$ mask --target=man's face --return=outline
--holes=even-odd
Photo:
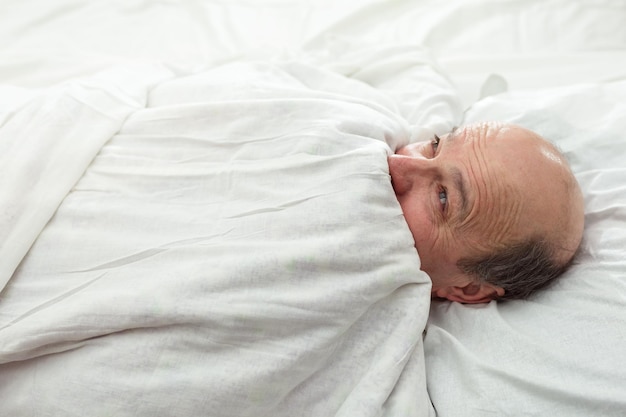
[[[563,211],[570,198],[565,193],[559,178],[571,174],[561,157],[549,144],[530,132],[519,127],[485,123],[469,126],[431,141],[411,144],[398,150],[396,154],[389,157],[389,166],[393,187],[415,241],[423,269],[433,281],[433,293],[445,297],[444,293],[437,293],[439,289],[452,285],[462,286],[473,281],[456,267],[457,261],[464,257],[485,252],[512,239],[522,239],[534,233],[541,234],[554,228],[553,222]],[[503,295],[496,287],[491,296]]]

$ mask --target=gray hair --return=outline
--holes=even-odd
[[[531,238],[521,242],[507,245],[488,254],[462,259],[457,262],[457,266],[465,273],[474,276],[479,280],[504,289],[505,293],[499,300],[518,299],[525,299],[537,291],[547,287],[570,266],[573,261],[573,257],[564,263],[556,261],[555,250],[543,239]]]

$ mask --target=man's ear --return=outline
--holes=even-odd
[[[505,289],[485,283],[470,283],[464,286],[454,286],[442,287],[434,291],[434,294],[438,297],[461,303],[475,304],[476,303],[488,303],[488,302],[504,295]]]

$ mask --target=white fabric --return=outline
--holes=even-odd
[[[120,82],[121,70],[99,74],[97,85],[90,79],[46,92],[11,118],[10,132],[28,132],[30,117],[54,95],[54,103],[79,102],[60,116],[81,115],[76,128],[81,134],[65,135],[66,123],[39,124],[31,143],[11,143],[20,153],[33,154],[33,163],[13,169],[17,178],[24,172],[44,183],[22,196],[12,195],[24,210],[12,210],[20,229],[7,231],[37,240],[2,292],[0,304],[0,412],[9,415],[31,414],[114,416],[194,415],[235,416],[290,416],[302,414],[325,416],[434,415],[426,389],[422,337],[430,303],[430,280],[419,268],[419,257],[389,180],[387,157],[391,150],[412,139],[412,125],[405,120],[394,96],[356,79],[297,62],[278,63],[240,62],[185,76],[175,76],[160,67],[142,69],[143,82],[132,71]],[[416,51],[399,56],[394,49],[390,56],[408,78],[423,72],[422,80],[436,97],[451,96],[450,88]],[[43,222],[28,222],[34,210],[43,221],[52,204],[28,206],[55,183],[59,170],[66,176],[53,193],[57,204],[64,188],[78,181],[43,231]],[[385,53],[373,51],[370,63],[362,60],[359,68],[376,84],[402,77],[384,65]],[[107,136],[99,126],[102,119],[121,129],[106,144],[81,178],[81,171]],[[122,87],[162,78],[147,95],[125,98]],[[82,87],[93,86],[93,95],[119,100],[97,106],[80,95]],[[420,118],[438,115],[444,107],[439,98],[431,110],[423,104]],[[51,158],[45,157],[88,144],[90,152]],[[50,144],[39,152],[29,152],[40,140]],[[437,120],[455,112],[450,107]],[[142,101],[147,107],[132,111]]]
[[[477,103],[465,116],[468,121],[490,120],[494,117],[526,126],[553,140],[567,156],[585,194],[586,210],[585,238],[578,261],[555,286],[525,302],[492,303],[486,306],[470,307],[454,303],[433,303],[425,340],[429,392],[439,416],[529,415],[606,416],[623,416],[626,409],[626,371],[622,365],[626,349],[623,342],[626,332],[626,199],[626,143],[623,136],[626,126],[626,81],[607,84],[495,96]]]
[[[243,55],[270,56],[297,51],[324,48],[329,39],[345,39],[365,44],[411,44],[430,48],[456,85],[463,103],[468,106],[478,99],[482,83],[492,73],[502,74],[514,89],[558,86],[581,82],[600,82],[626,76],[626,4],[621,0],[583,1],[555,0],[448,0],[443,4],[438,0],[162,0],[56,0],[4,0],[0,27],[0,81],[28,87],[38,87],[94,72],[116,63],[140,60],[163,62],[183,68],[197,68],[239,58]]]
[[[548,0],[451,0],[443,2],[436,0],[399,0],[360,3],[356,10],[318,33],[312,32],[304,44],[307,48],[321,47],[328,38],[357,39],[361,42],[410,43],[429,48],[458,88],[462,103],[467,107],[479,99],[483,82],[494,73],[504,76],[511,89],[545,88],[584,82],[603,82],[626,76],[626,4],[622,0],[588,1]]]
[[[150,85],[171,75],[165,69],[142,66],[108,72],[106,80],[96,77],[83,81],[52,88],[44,94],[38,95],[24,90],[6,87],[0,90],[5,101],[0,117],[0,204],[2,215],[0,219],[0,288],[3,288],[41,230],[51,217],[60,203],[73,186],[105,142],[118,130],[130,112],[144,105],[147,89]]]
[[[371,84],[377,93],[353,83],[342,92],[315,85],[340,102],[349,95],[351,106],[362,100],[387,123],[383,130],[404,122],[402,141],[422,139],[461,122],[458,101],[468,108],[484,96],[508,90],[511,94],[486,99],[468,113],[467,120],[500,118],[524,124],[554,139],[571,159],[587,198],[586,244],[579,264],[560,285],[529,302],[473,307],[439,304],[433,308],[430,330],[426,339],[429,392],[440,417],[476,415],[622,415],[624,397],[624,282],[626,251],[624,233],[624,87],[616,81],[626,77],[626,5],[622,0],[584,1],[556,0],[276,0],[57,0],[4,0],[0,17],[0,120],[3,151],[10,143],[44,141],[46,148],[30,147],[18,157],[1,153],[2,213],[2,286],[67,191],[80,180],[22,264],[10,286],[0,294],[0,318],[3,324],[36,305],[60,310],[38,325],[46,310],[20,321],[33,327],[16,329],[29,338],[0,339],[2,354],[32,356],[72,346],[66,335],[104,332],[91,319],[107,324],[134,308],[129,302],[143,289],[137,275],[113,287],[104,277],[87,286],[97,271],[70,274],[59,266],[79,262],[84,270],[105,264],[117,271],[151,265],[159,268],[154,282],[140,296],[153,298],[143,308],[144,320],[168,321],[169,295],[191,295],[185,321],[199,302],[198,280],[185,291],[159,287],[173,263],[205,254],[203,243],[179,237],[205,223],[204,207],[192,204],[173,237],[170,220],[183,209],[172,203],[162,217],[153,219],[146,207],[151,201],[138,199],[124,214],[120,198],[140,189],[139,195],[201,203],[215,184],[191,180],[207,173],[193,163],[211,158],[197,151],[200,142],[170,143],[129,134],[116,136],[81,180],[80,174],[101,146],[124,122],[126,115],[167,116],[166,106],[143,111],[148,89],[170,77],[191,92],[172,107],[181,110],[203,84],[180,81],[180,76],[251,56],[266,59],[286,55],[310,65]],[[144,389],[131,402],[141,409],[168,416],[177,412],[173,403],[141,402],[136,399],[154,387],[169,402],[191,380],[206,382],[181,351],[203,343],[167,344],[159,372],[148,375],[127,370],[143,369],[165,328],[156,327],[152,344],[132,343],[133,331],[89,339],[80,349],[1,366],[0,390],[11,391],[13,403],[0,402],[0,415],[38,415],[27,406],[5,412],[3,406],[54,404],[52,413],[72,414],[73,391],[87,387],[102,372],[117,395],[102,396],[101,404],[123,407],[130,394],[122,388]],[[423,365],[417,344],[384,408],[388,415],[418,415],[423,412]],[[377,69],[366,53],[370,44],[417,45],[428,47],[459,91],[452,93],[441,78],[434,79],[424,56],[402,47],[383,57]],[[35,367],[56,380],[34,400],[26,375]],[[162,165],[185,157],[189,174],[156,181]],[[384,166],[379,136],[350,158],[367,154],[380,174]],[[89,79],[89,87],[76,77],[92,75],[119,63],[127,74],[122,77]],[[360,347],[355,343],[336,347],[343,356],[331,355],[338,380],[349,355]],[[332,392],[333,380],[321,381],[325,371],[316,380],[319,397],[311,394],[309,405]],[[252,388],[236,400],[264,400],[263,385],[245,385]],[[288,373],[278,365],[274,375],[260,378],[268,388],[282,390],[266,381],[280,381]],[[391,208],[368,199],[361,215],[380,209],[390,216]],[[46,332],[64,323],[48,324],[63,316],[72,330],[64,334]],[[136,369],[117,357],[126,351],[143,361]],[[55,163],[39,178],[30,169],[49,159]],[[116,184],[117,195],[79,186]],[[128,152],[148,152],[148,142],[176,150],[136,155]],[[202,260],[193,272],[185,262],[181,272],[197,277],[208,260]],[[295,85],[297,81],[283,77],[271,87]],[[113,332],[137,318],[137,314],[114,324]],[[140,77],[130,76],[129,64],[138,61]],[[304,329],[311,323],[294,320],[283,324]],[[104,287],[101,301],[91,305],[96,290]],[[91,312],[80,329],[71,327],[82,323],[81,309]],[[374,347],[367,344],[356,357],[368,356]],[[205,410],[210,408],[206,395],[196,395]],[[380,348],[394,358],[398,351],[386,345]],[[545,88],[585,83],[562,91]],[[66,376],[86,372],[81,383]],[[413,104],[430,109],[425,113],[411,111]],[[366,314],[352,329],[365,329]],[[36,266],[44,257],[54,268]],[[54,360],[76,354],[76,362]],[[46,200],[29,201],[41,190]],[[182,400],[181,414],[194,406]],[[42,279],[26,281],[24,271]],[[75,310],[63,311],[73,297]],[[109,252],[114,240],[120,253]],[[382,394],[372,387],[374,402]],[[327,297],[329,289],[321,288],[318,295]],[[406,64],[421,71],[402,71]],[[337,330],[333,323],[319,329]],[[415,402],[410,392],[422,392]],[[270,373],[270,366],[253,368]],[[177,94],[167,94],[160,105]],[[62,344],[44,346],[45,340]],[[251,186],[258,179],[250,173]],[[124,126],[140,126],[131,120]]]

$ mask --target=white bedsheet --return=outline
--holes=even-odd
[[[120,126],[140,126],[126,115],[166,115],[167,109],[147,113],[147,90],[169,78],[191,90],[174,108],[201,94],[201,84],[180,81],[185,74],[205,72],[219,64],[256,57],[270,65],[275,57],[294,57],[303,64],[366,82],[376,90],[328,93],[329,84],[315,87],[339,101],[350,97],[343,110],[363,100],[381,112],[376,129],[389,129],[401,118],[414,140],[464,122],[458,109],[471,107],[465,120],[501,118],[536,129],[555,141],[570,157],[586,196],[587,224],[583,257],[562,284],[530,301],[475,307],[439,303],[434,306],[425,345],[429,393],[439,417],[470,415],[624,415],[624,329],[626,256],[623,191],[625,94],[621,82],[626,75],[626,4],[621,0],[585,1],[555,0],[354,0],[99,0],[4,0],[0,8],[0,121],[3,152],[18,141],[54,140],[43,147],[31,146],[19,156],[0,152],[3,211],[1,242],[0,287],[5,283],[34,239],[36,246],[0,297],[0,319],[5,323],[32,309],[15,330],[28,337],[1,340],[5,354],[36,358],[0,368],[0,390],[12,391],[12,415],[33,415],[38,410],[31,391],[33,380],[18,375],[34,375],[35,367],[55,377],[48,394],[37,397],[41,404],[79,408],[72,401],[55,402],[53,397],[70,398],[73,390],[89,390],[112,409],[131,397],[103,395],[108,387],[160,388],[165,378],[170,380],[163,413],[174,414],[172,387],[203,380],[188,356],[179,362],[171,350],[163,355],[164,372],[127,378],[128,372],[137,369],[118,357],[128,353],[146,364],[163,327],[135,331],[152,333],[153,344],[130,343],[136,332],[121,332],[80,342],[80,349],[59,354],[83,359],[55,364],[55,355],[36,355],[72,346],[66,335],[46,333],[45,328],[58,329],[59,323],[37,322],[46,315],[32,308],[82,300],[73,306],[94,313],[84,319],[87,327],[74,330],[80,340],[90,327],[99,310],[113,313],[97,320],[119,330],[129,323],[113,319],[134,308],[129,301],[154,295],[143,308],[142,320],[171,320],[165,308],[168,288],[159,286],[171,264],[159,269],[154,283],[141,283],[135,275],[95,297],[94,291],[111,283],[102,277],[70,297],[72,290],[95,279],[97,271],[70,274],[59,266],[80,261],[83,270],[105,265],[101,273],[159,266],[206,253],[206,242],[183,240],[191,225],[204,225],[205,206],[192,207],[174,234],[162,217],[152,218],[144,200],[121,205],[119,197],[141,189],[140,195],[207,200],[206,192],[216,185],[193,179],[206,174],[193,162],[211,159],[197,150],[200,142],[175,143],[126,135],[115,136],[93,163],[104,172],[88,170],[38,239],[37,234],[98,149]],[[391,405],[419,408],[404,415],[423,413],[423,365],[417,344],[383,410],[392,415]],[[365,53],[371,43],[428,47],[456,88],[454,93],[431,65],[421,65],[423,71],[404,71],[427,61],[400,46],[376,68]],[[334,375],[340,383],[347,357],[360,346],[338,343],[339,357],[316,376]],[[382,172],[385,147],[378,136],[357,154]],[[186,156],[190,176],[177,175],[164,182],[156,179]],[[321,414],[327,411],[321,398],[333,391],[316,378],[319,396],[306,399]],[[379,199],[366,200],[361,215],[373,210],[393,217],[399,208],[379,207]],[[260,384],[236,401],[266,401]],[[114,65],[123,67],[116,78],[91,76]],[[85,186],[115,184],[117,197]],[[165,147],[167,154],[136,155],[150,149],[149,143]],[[138,79],[129,73],[133,63],[150,67]],[[72,325],[81,323],[83,315],[57,312]],[[182,400],[181,409],[209,404],[207,398],[197,394],[194,406]],[[173,341],[163,349],[197,349],[202,343],[182,345]],[[138,410],[155,410],[159,401],[136,402]],[[200,264],[193,272],[188,265],[172,273],[207,274]],[[189,287],[193,306],[209,309],[196,299],[198,285]],[[39,165],[56,176],[38,176],[28,169]],[[110,253],[113,243],[121,233],[125,238],[117,253]],[[123,189],[121,179],[135,172],[131,188]],[[26,287],[25,272],[41,278]],[[376,349],[367,344],[356,355],[369,355]],[[105,374],[109,384],[99,388],[98,372]],[[350,329],[366,329],[364,315]],[[83,353],[100,351],[109,356],[82,357]],[[182,208],[172,204],[166,213],[179,214]],[[331,131],[354,133],[355,125]],[[282,382],[284,368],[278,366],[275,377]],[[272,86],[295,83],[289,76]],[[43,259],[55,268],[36,268]],[[319,295],[335,300],[327,287]],[[94,374],[67,377],[94,368]],[[250,188],[260,179],[250,174]],[[278,215],[303,204],[285,207]],[[410,110],[417,104],[425,113]],[[36,162],[56,161],[47,167]],[[422,392],[416,402],[411,392]],[[328,325],[329,336],[338,328]],[[399,352],[389,348],[390,359]],[[108,299],[120,304],[102,305]]]
[[[2,224],[6,255],[15,265],[32,240],[36,241],[0,294],[0,412],[9,415],[117,415],[291,416],[300,414],[325,416],[434,415],[426,389],[422,335],[430,303],[430,280],[419,268],[417,252],[390,183],[386,156],[398,146],[425,133],[424,118],[433,117],[434,128],[458,109],[450,88],[419,51],[395,49],[386,55],[382,50],[365,53],[353,78],[303,63],[237,62],[192,75],[175,74],[161,66],[120,69],[43,92],[6,119],[2,138],[20,157],[4,177],[22,178],[1,208],[12,216]],[[422,91],[422,113],[406,113],[394,98],[407,93],[402,77],[417,77],[437,100]],[[15,235],[22,238],[19,249],[9,244]],[[15,132],[33,132],[25,142]],[[418,130],[409,122],[413,118],[421,122]],[[13,272],[7,263],[4,281]]]

